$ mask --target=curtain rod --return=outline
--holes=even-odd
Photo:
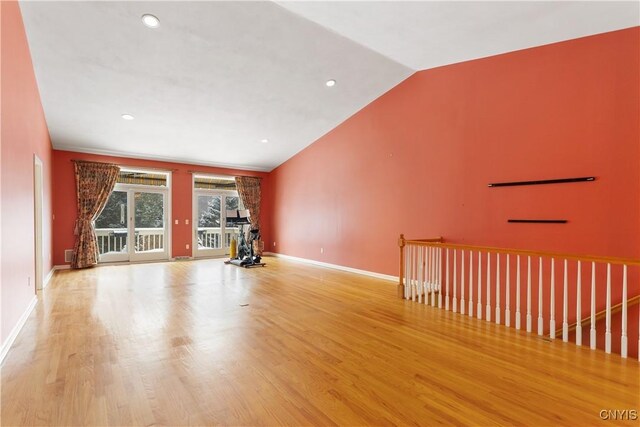
[[[219,177],[229,177],[233,178],[237,175],[232,175],[216,173],[202,171],[194,170],[188,170],[185,172],[192,174],[199,174],[212,176]]]
[[[71,159],[71,162],[76,163],[89,163],[106,165],[113,166],[118,166],[118,167],[120,166],[116,164],[111,162],[101,162],[88,160],[76,159]]]
[[[113,165],[123,168],[146,170],[152,171],[169,172],[174,172],[179,171],[179,169],[171,168],[153,168],[141,166],[137,166],[123,165],[115,163],[109,162],[100,162],[88,160],[78,159],[72,159],[69,161],[76,163],[97,163]]]
[[[262,179],[262,177],[249,175],[230,175],[217,173],[209,172],[194,170],[188,170],[185,172],[193,174],[199,174],[206,175],[214,177],[229,177],[233,178],[238,177],[249,177]]]

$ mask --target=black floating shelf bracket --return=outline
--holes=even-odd
[[[508,219],[509,224],[510,223],[561,223],[563,224],[568,222],[568,220],[564,219]]]
[[[596,178],[592,176],[588,177],[568,178],[558,179],[527,181],[512,182],[490,183],[489,182],[488,187],[499,187],[516,186],[533,185],[556,184],[565,183],[584,182],[595,181]]]

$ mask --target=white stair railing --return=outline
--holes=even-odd
[[[511,327],[513,319],[515,329],[521,329],[523,314],[526,332],[533,333],[532,318],[537,317],[536,334],[555,340],[560,334],[564,342],[571,341],[581,347],[587,339],[592,350],[602,348],[608,353],[617,352],[624,358],[633,355],[639,359],[640,332],[640,260],[619,258],[572,255],[537,251],[497,248],[443,243],[441,238],[414,240],[407,240],[401,235],[399,240],[401,267],[400,271],[399,296],[473,318],[482,319],[486,321]],[[525,314],[521,312],[522,263],[526,256],[526,273]],[[638,313],[638,328],[629,328],[630,307]],[[556,314],[560,305],[562,312],[561,329],[556,329]],[[590,273],[590,288],[583,289],[583,273]],[[562,280],[561,295],[557,295],[556,282]],[[583,335],[583,325],[589,321],[589,334]],[[515,289],[511,287],[513,266],[515,269]],[[532,293],[533,280],[537,280],[537,292]],[[556,269],[556,260],[562,260],[561,269]],[[515,297],[515,312],[510,311]],[[537,257],[537,268],[531,268]]]

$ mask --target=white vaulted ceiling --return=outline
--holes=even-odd
[[[638,2],[276,2],[95,2],[22,2],[21,7],[49,131],[55,148],[262,170],[273,169],[417,70],[638,25]],[[154,30],[143,26],[140,17],[147,12],[160,18],[160,27]],[[338,81],[334,87],[324,86],[329,78]],[[121,114],[132,114],[135,120],[122,120]]]

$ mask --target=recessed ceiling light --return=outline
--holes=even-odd
[[[262,139],[261,142],[263,143],[267,143],[270,141],[267,139]]]
[[[332,79],[329,80],[325,82],[327,83],[325,83],[327,87],[332,87],[336,84],[336,80]]]
[[[141,19],[144,24],[145,25],[150,28],[155,28],[159,27],[160,22],[158,18],[156,16],[149,14],[144,14]]]
[[[134,116],[130,114],[123,114],[121,115],[122,119],[127,120],[134,120]]]

